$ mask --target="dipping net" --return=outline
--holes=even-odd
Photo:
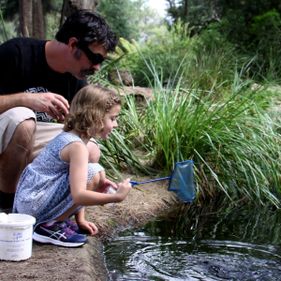
[[[167,177],[152,179],[143,182],[131,181],[132,186],[149,183],[164,180],[169,180],[169,185],[168,190],[171,191],[175,192],[178,198],[185,203],[191,203],[194,199],[196,194],[195,189],[193,170],[193,161],[191,160],[187,160],[185,161],[176,163],[173,171],[171,176]]]
[[[187,160],[185,161],[176,163],[170,179],[168,190],[171,191],[175,192],[179,199],[186,203],[190,203],[194,200],[195,196],[194,174],[193,171],[193,161],[191,160]]]

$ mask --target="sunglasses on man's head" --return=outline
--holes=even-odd
[[[89,60],[93,65],[97,65],[102,63],[105,59],[105,57],[98,53],[95,53],[91,51],[90,50],[88,47],[79,47],[85,54]]]

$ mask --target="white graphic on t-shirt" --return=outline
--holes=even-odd
[[[36,115],[36,120],[42,122],[56,122],[56,119],[55,119],[47,113],[43,112],[34,111]],[[46,88],[42,87],[33,87],[28,89],[24,92],[29,93],[44,93],[49,92]]]

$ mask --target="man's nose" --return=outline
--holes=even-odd
[[[95,70],[100,70],[101,66],[101,64],[95,64],[94,66],[93,64],[91,68]]]

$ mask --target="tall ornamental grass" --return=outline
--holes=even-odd
[[[121,67],[128,67],[138,77],[147,82],[143,85],[153,87],[153,99],[141,108],[132,97],[126,97],[119,122],[120,127],[111,140],[102,144],[108,165],[117,170],[124,169],[136,175],[140,172],[153,176],[170,174],[176,162],[188,159],[194,159],[197,191],[197,200],[208,200],[222,195],[227,201],[238,202],[254,202],[260,204],[271,204],[279,208],[281,192],[280,183],[280,173],[281,169],[279,121],[269,113],[273,102],[277,101],[275,95],[264,87],[252,87],[254,77],[248,76],[253,59],[237,57],[233,48],[229,45],[217,34],[213,32],[203,34],[199,37],[188,38],[179,28],[173,29],[167,40],[160,40],[153,45],[153,41],[143,48],[133,48],[118,61]],[[215,40],[217,44],[213,44],[211,39]]]
[[[249,83],[241,81],[237,75],[231,87],[222,95],[223,89],[216,88],[220,93],[202,91],[198,88],[182,89],[179,82],[175,89],[154,88],[154,99],[147,103],[146,107],[141,110],[136,106],[132,97],[127,97],[127,102],[122,112],[122,118],[120,132],[124,133],[128,147],[117,142],[113,143],[116,166],[121,160],[140,170],[146,168],[148,172],[153,169],[160,174],[170,174],[175,162],[193,158],[195,164],[196,182],[198,193],[198,200],[213,198],[223,193],[228,200],[235,201],[241,200],[255,202],[262,204],[268,202],[280,208],[280,173],[281,169],[280,156],[280,136],[276,129],[276,123],[267,112],[267,108],[270,104],[273,95],[264,89],[252,90]]]

